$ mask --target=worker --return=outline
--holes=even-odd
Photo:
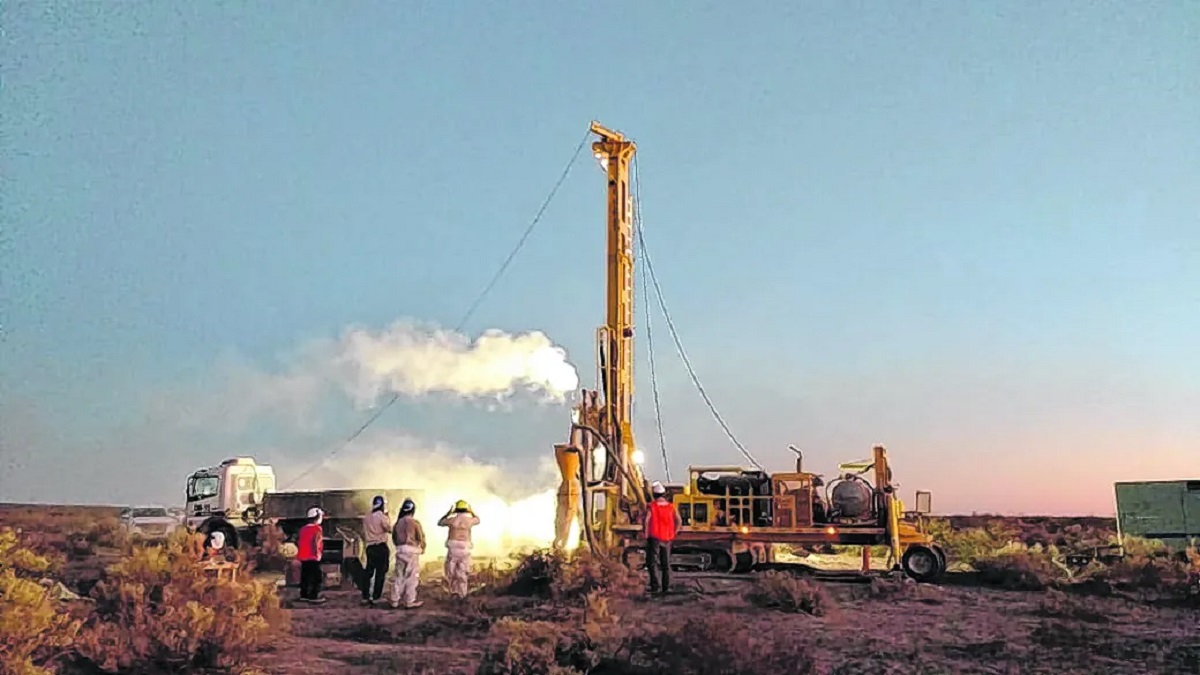
[[[670,576],[670,557],[671,545],[682,523],[681,518],[673,503],[668,500],[665,488],[660,482],[655,481],[650,488],[654,499],[648,506],[644,521],[644,535],[647,541],[646,560],[651,594],[665,594],[669,592]]]
[[[402,505],[392,533],[393,542],[396,547],[396,572],[391,594],[391,606],[394,610],[402,605],[407,609],[414,609],[424,604],[416,600],[416,596],[419,579],[420,559],[426,548],[426,541],[422,526],[415,516],[415,503],[410,499],[405,499]]]
[[[363,520],[366,565],[361,582],[362,601],[365,605],[372,606],[381,599],[387,574],[389,570],[391,556],[388,543],[391,527],[391,522],[386,510],[385,498],[380,494],[373,498],[371,511]]]
[[[300,601],[317,604],[324,603],[325,599],[320,593],[323,580],[321,561],[323,553],[323,530],[321,524],[324,514],[319,507],[311,507],[307,513],[308,523],[301,528],[297,540],[297,557],[301,564],[300,583]]]
[[[465,500],[458,500],[438,522],[438,526],[448,528],[447,547],[447,555],[445,565],[445,575],[449,583],[451,594],[460,598],[465,598],[469,589],[469,575],[471,567],[472,528],[481,522]]]

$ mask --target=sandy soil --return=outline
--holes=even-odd
[[[749,581],[683,577],[675,594],[663,599],[636,598],[612,601],[610,608],[629,627],[656,621],[665,613],[678,616],[716,613],[778,639],[809,641],[822,673],[1200,673],[1200,614],[1195,610],[1152,606],[1122,598],[1068,598],[1054,593],[1001,591],[974,586],[968,578],[952,578],[949,585],[881,584],[883,590],[894,589],[899,595],[877,598],[868,584],[825,583],[836,604],[836,610],[823,618],[754,608],[744,597]],[[318,607],[294,606],[292,634],[255,664],[266,672],[303,674],[330,673],[473,673],[484,650],[489,622],[504,615],[533,620],[579,621],[581,610],[514,598],[481,596],[464,602],[448,598],[435,580],[421,589],[426,605],[414,611],[361,607],[354,591],[330,591],[328,604]]]

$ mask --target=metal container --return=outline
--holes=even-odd
[[[1200,480],[1163,481],[1116,482],[1115,489],[1118,534],[1122,538],[1127,535],[1159,540],[1174,550],[1183,550],[1194,540],[1200,539]]]

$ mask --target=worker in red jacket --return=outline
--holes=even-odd
[[[321,524],[324,515],[319,507],[311,507],[307,513],[309,522],[302,527],[298,535],[297,544],[297,558],[301,563],[300,582],[300,601],[317,604],[324,603],[326,599],[320,595],[323,578],[323,573],[320,565],[323,553],[323,530]]]
[[[665,487],[657,481],[651,485],[653,500],[648,506],[644,522],[644,535],[647,541],[646,562],[652,594],[665,594],[669,591],[670,575],[670,557],[671,545],[682,523],[681,518],[673,503],[667,497]]]

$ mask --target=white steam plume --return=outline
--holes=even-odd
[[[329,467],[305,480],[304,489],[403,489],[424,491],[424,498],[417,503],[417,517],[424,527],[429,543],[429,556],[443,557],[446,529],[436,527],[436,522],[459,498],[468,501],[482,522],[473,530],[474,552],[477,556],[505,557],[521,549],[547,547],[553,542],[558,474],[549,458],[538,472],[517,477],[506,474],[497,466],[476,461],[441,445],[431,449],[412,449],[420,444],[412,438],[399,438],[390,442],[373,444],[369,450],[331,461]],[[387,510],[393,521],[401,505],[390,504]],[[578,541],[577,526],[570,541]]]
[[[334,364],[343,374],[347,391],[360,402],[370,402],[384,393],[418,396],[436,393],[449,393],[470,398],[484,397],[505,398],[520,389],[542,393],[553,400],[561,400],[579,385],[578,373],[567,359],[565,350],[557,346],[543,333],[535,331],[513,335],[497,330],[488,330],[474,340],[457,332],[401,321],[382,331],[358,329],[347,331],[338,344]]]

